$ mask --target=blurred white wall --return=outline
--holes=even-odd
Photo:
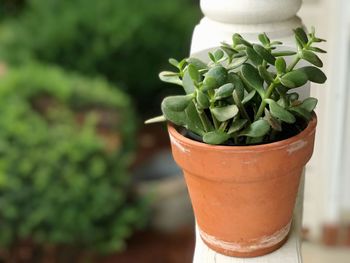
[[[350,0],[304,0],[299,15],[308,29],[312,24],[316,27],[318,35],[329,40],[322,45],[329,53],[321,57],[325,63],[324,69],[328,77],[326,85],[312,85],[311,94],[319,99],[317,110],[319,120],[315,151],[314,155],[307,168],[305,196],[304,225],[310,229],[312,237],[316,238],[320,237],[322,225],[326,223],[337,223],[343,220],[350,222],[350,218],[344,218],[350,214],[350,112],[350,92],[348,91],[350,58],[349,52],[350,46]]]

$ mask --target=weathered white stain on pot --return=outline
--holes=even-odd
[[[290,145],[287,149],[287,151],[289,155],[303,148],[307,145],[307,141],[303,140],[299,140],[295,142],[290,144]]]
[[[217,247],[221,247],[222,249],[234,252],[242,253],[246,253],[274,246],[280,242],[288,235],[291,225],[291,220],[287,225],[282,228],[271,235],[267,235],[257,239],[250,240],[252,245],[243,246],[242,244],[233,242],[229,242],[217,239],[215,236],[210,235],[206,233],[198,227],[199,232],[202,238],[205,242]]]

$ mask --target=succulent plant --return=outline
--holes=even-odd
[[[146,123],[168,120],[176,125],[181,126],[191,133],[199,136],[200,140],[209,144],[234,144],[241,145],[273,142],[278,138],[285,138],[289,136],[291,127],[299,127],[301,123],[307,124],[317,103],[317,99],[310,97],[300,101],[295,89],[303,86],[309,81],[317,83],[324,83],[327,79],[324,73],[319,69],[323,64],[317,53],[325,53],[325,51],[313,45],[326,40],[316,37],[314,27],[308,35],[302,28],[296,28],[294,31],[297,50],[284,50],[281,41],[271,41],[265,33],[260,34],[258,38],[260,43],[251,43],[238,34],[234,34],[232,38],[232,44],[223,43],[220,48],[208,53],[210,63],[206,63],[196,58],[187,58],[180,61],[169,59],[169,63],[177,68],[177,72],[164,71],[159,74],[161,81],[172,83],[183,87],[186,94],[166,97],[162,102],[161,107],[163,115],[146,121]],[[296,67],[301,60],[307,61],[308,66]],[[286,57],[290,57],[288,64]]]

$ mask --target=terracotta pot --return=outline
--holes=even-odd
[[[312,119],[304,130],[295,136],[282,141],[262,145],[248,146],[214,146],[194,141],[183,136],[172,126],[168,127],[174,159],[183,170],[200,233],[203,240],[210,248],[222,254],[241,257],[253,257],[262,255],[272,252],[281,246],[287,238],[289,232],[301,174],[304,166],[312,156],[317,118],[314,114]]]

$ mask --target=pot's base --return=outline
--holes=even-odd
[[[287,240],[288,238],[288,234],[285,238],[276,244],[270,247],[259,249],[249,252],[240,252],[229,250],[214,246],[207,242],[202,238],[201,238],[206,245],[213,250],[221,254],[232,257],[249,258],[262,256],[271,253],[276,250],[280,248]]]

